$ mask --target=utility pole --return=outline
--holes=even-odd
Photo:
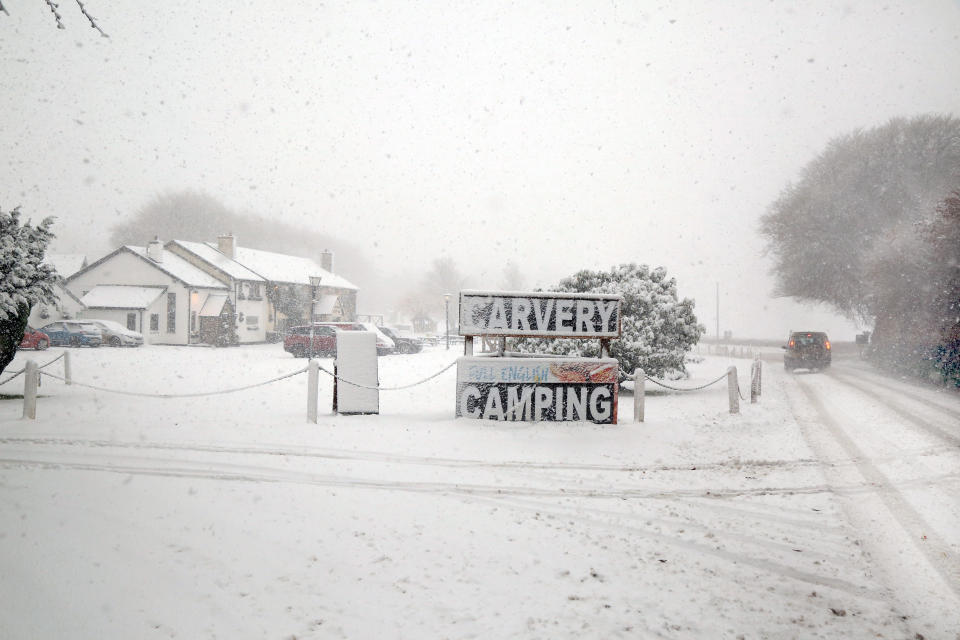
[[[720,339],[720,317],[719,288],[719,281],[716,284],[716,336],[718,343]]]

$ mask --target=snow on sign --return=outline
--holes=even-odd
[[[603,424],[617,424],[618,379],[619,367],[617,359],[551,358],[519,358],[463,357],[458,360],[456,417],[504,421],[587,421]]]
[[[620,314],[622,297],[618,295],[545,292],[514,293],[481,291],[462,291],[460,295],[460,334],[467,336],[528,336],[586,338],[612,338],[619,337],[621,330]]]

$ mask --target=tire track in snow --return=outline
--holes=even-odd
[[[566,489],[465,484],[434,482],[391,482],[317,475],[301,472],[256,469],[244,470],[237,464],[235,469],[185,466],[179,460],[177,465],[159,466],[117,465],[63,460],[7,459],[0,459],[0,466],[59,471],[107,472],[116,474],[266,483],[292,483],[325,487],[404,491],[416,493],[429,493],[473,500],[491,500],[495,503],[508,498],[545,499],[554,498],[646,499],[674,499],[687,496],[703,496],[703,491],[644,492],[627,490],[604,492],[574,488]],[[746,553],[740,553],[647,530],[635,525],[614,524],[592,517],[591,524],[611,526],[691,552],[713,556],[733,564],[739,564],[813,585],[826,586],[879,601],[884,596],[874,587],[866,587],[841,579],[816,574],[769,559],[762,559]],[[554,505],[560,516],[565,508],[561,505]],[[722,495],[752,495],[754,491]],[[758,490],[761,495],[769,494],[770,490]],[[809,488],[810,492],[829,489]],[[710,493],[717,498],[722,496],[716,493]],[[798,493],[794,488],[788,493]]]
[[[849,368],[855,369],[857,373],[870,377],[869,384],[888,390],[922,404],[925,408],[938,410],[945,414],[953,420],[960,421],[960,391],[954,391],[941,387],[924,386],[921,382],[909,380],[897,380],[901,385],[893,384],[890,379],[881,371],[869,366],[854,366]],[[949,400],[952,393],[958,402],[951,404],[944,403],[940,400]],[[829,375],[837,375],[837,370],[829,369],[825,372]],[[850,374],[849,369],[844,369],[842,374]],[[931,397],[942,393],[943,397]],[[914,394],[903,387],[908,387]]]
[[[1,445],[26,445],[128,449],[233,454],[272,457],[284,457],[363,462],[381,462],[401,464],[439,466],[443,467],[542,470],[603,471],[632,473],[659,472],[684,472],[735,469],[789,469],[807,467],[838,467],[858,464],[858,459],[836,459],[827,461],[805,458],[789,460],[735,459],[712,462],[694,462],[670,465],[614,465],[544,461],[509,460],[500,462],[492,462],[488,460],[390,454],[371,451],[269,447],[255,447],[133,441],[97,440],[80,438],[38,437],[10,437],[0,437]],[[901,452],[882,461],[902,460],[906,457],[922,457],[936,454],[954,448],[948,445],[922,448]]]
[[[797,384],[817,414],[819,424],[826,428],[828,434],[844,451],[852,459],[859,460],[855,468],[867,482],[881,489],[875,493],[882,501],[892,519],[900,525],[911,545],[941,579],[960,605],[960,562],[949,545],[880,470],[874,465],[826,408],[820,398],[808,384],[797,378]],[[803,422],[802,418],[798,417],[798,422]],[[875,394],[867,393],[873,398]]]
[[[712,470],[735,468],[751,469],[758,468],[789,468],[822,465],[820,461],[813,459],[776,460],[737,459],[714,462],[695,462],[679,465],[613,465],[548,461],[533,461],[511,460],[492,462],[488,460],[390,454],[372,451],[290,448],[272,448],[153,442],[27,437],[2,437],[0,444],[27,444],[31,445],[176,451],[327,459],[334,460],[456,467],[473,467],[482,468],[627,472],[658,472]]]
[[[960,448],[960,435],[947,430],[919,417],[901,404],[892,400],[887,396],[882,395],[862,384],[854,381],[849,377],[831,372],[827,374],[841,383],[851,387],[883,405],[900,417],[923,430],[929,434],[949,444],[953,448]],[[916,397],[912,397],[893,387],[886,387],[890,390],[897,392],[913,401],[922,403],[929,408],[935,407],[953,419],[952,425],[960,424],[960,415],[937,405],[934,405]]]
[[[604,527],[619,533],[624,532],[679,548],[688,553],[714,557],[734,565],[741,565],[815,586],[826,587],[878,601],[885,601],[890,597],[879,585],[869,587],[855,584],[847,580],[816,574],[770,558],[762,558],[750,553],[739,553],[709,544],[649,530],[633,524],[625,524],[620,516],[611,519],[608,513],[560,505],[549,505],[508,496],[478,496],[471,499],[531,513],[548,514],[562,521],[575,515],[581,523]],[[750,539],[751,544],[758,544],[757,539]]]
[[[115,464],[105,460],[93,461],[86,455],[79,460],[53,451],[45,456],[32,451],[23,457],[12,456],[10,450],[0,461],[0,468],[32,468],[44,470],[66,470],[232,481],[286,483],[352,488],[477,495],[506,495],[595,498],[604,499],[664,499],[687,498],[719,499],[744,496],[793,495],[824,493],[874,493],[877,488],[867,483],[840,487],[823,484],[776,487],[769,486],[725,489],[701,488],[667,490],[622,488],[614,489],[577,486],[558,486],[553,479],[544,486],[481,484],[462,482],[426,482],[403,480],[374,480],[353,476],[315,474],[311,472],[209,461],[189,461],[160,458],[117,456],[121,463]],[[930,482],[925,478],[916,484]],[[129,464],[138,459],[142,464]]]

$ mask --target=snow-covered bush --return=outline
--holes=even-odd
[[[678,300],[675,278],[668,278],[665,270],[631,263],[617,266],[608,271],[581,271],[562,281],[550,291],[592,293],[619,294],[623,296],[621,337],[611,341],[611,356],[618,360],[623,371],[629,373],[641,367],[650,376],[675,378],[686,374],[684,363],[685,355],[705,331],[694,315],[694,302],[688,299]],[[600,352],[599,340],[523,338],[517,341],[514,347],[523,352],[598,357]]]
[[[0,373],[13,358],[22,339],[31,308],[36,304],[56,304],[57,298],[53,290],[56,274],[52,266],[43,264],[44,255],[50,240],[54,237],[50,229],[54,218],[47,218],[35,227],[28,222],[21,225],[19,207],[9,212],[0,211]]]

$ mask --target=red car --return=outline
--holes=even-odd
[[[19,347],[21,349],[27,349],[44,350],[48,348],[50,344],[50,340],[47,334],[37,330],[27,325],[22,342]]]
[[[284,341],[284,350],[292,354],[296,357],[307,357],[311,354],[310,345],[311,326],[307,325],[291,327],[287,330],[287,335]],[[323,357],[336,355],[336,339],[335,332],[339,327],[315,324],[313,328],[313,355]]]

